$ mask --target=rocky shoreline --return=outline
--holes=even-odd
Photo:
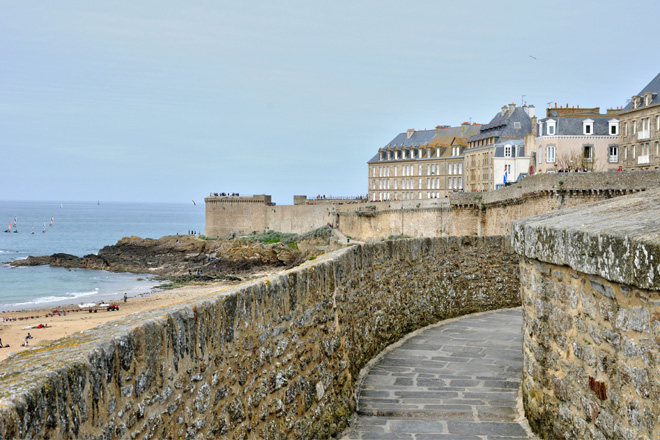
[[[331,229],[325,227],[303,235],[269,233],[233,239],[219,240],[190,235],[167,236],[157,239],[130,237],[124,237],[114,245],[106,246],[97,253],[80,257],[70,254],[60,253],[44,256],[30,256],[26,259],[13,261],[8,264],[15,266],[31,266],[48,265],[56,267],[153,274],[161,278],[179,282],[224,280],[233,281],[241,281],[240,274],[272,268],[286,268],[295,266],[326,251],[330,243]]]

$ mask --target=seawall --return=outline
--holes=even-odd
[[[171,307],[135,315],[19,353],[0,364],[0,438],[69,438],[92,439],[131,438],[227,438],[302,439],[325,438],[344,429],[355,405],[353,393],[358,372],[378,352],[411,331],[446,318],[473,312],[520,305],[517,258],[504,237],[446,237],[382,242],[346,248],[270,278],[218,292]]]
[[[604,172],[539,174],[527,177],[517,184],[499,190],[480,193],[454,193],[445,206],[429,206],[421,199],[416,205],[407,200],[407,205],[399,205],[400,202],[384,202],[376,204],[377,210],[368,211],[338,212],[341,231],[346,235],[363,240],[378,240],[394,235],[421,237],[476,235],[508,235],[515,220],[587,203],[599,201],[660,187],[660,171],[639,172]]]
[[[521,257],[521,289],[523,300],[523,396],[526,415],[531,426],[543,439],[660,439],[660,255],[660,190],[653,190],[587,206],[568,209],[514,222],[511,242]]]

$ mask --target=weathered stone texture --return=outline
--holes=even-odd
[[[411,331],[439,320],[467,313],[519,305],[517,256],[511,253],[504,237],[405,240],[351,247],[266,280],[218,292],[165,309],[135,315],[19,353],[0,364],[0,438],[69,438],[92,439],[131,438],[227,438],[302,439],[325,438],[344,429],[354,408],[353,388],[359,371],[381,349]],[[637,373],[640,390],[647,386],[643,374]]]
[[[339,212],[340,228],[344,234],[365,240],[386,238],[392,235],[405,235],[413,237],[421,237],[475,235],[505,235],[510,233],[512,222],[519,219],[588,203],[601,201],[628,194],[660,187],[660,171],[639,172],[605,172],[540,174],[525,178],[519,184],[498,190],[479,193],[456,193],[452,195],[449,206],[426,206],[421,199],[416,206],[400,206],[395,202],[375,203],[378,209],[368,216],[360,212]]]
[[[532,428],[545,438],[588,439],[660,439],[660,243],[660,191],[654,190],[587,206],[543,215],[513,223],[512,245],[521,256],[521,290],[523,301],[523,395],[526,414]]]

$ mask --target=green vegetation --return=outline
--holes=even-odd
[[[392,235],[388,236],[387,240],[399,240],[412,238],[413,237],[403,234],[394,234],[396,235]]]
[[[316,256],[310,256],[308,260],[311,261],[315,260],[316,258]]]
[[[295,251],[300,251],[300,250],[296,242],[294,241],[290,241],[286,243],[286,245],[290,250]]]
[[[221,240],[220,238],[208,237],[204,235],[200,235],[199,237],[201,240],[212,241]]]

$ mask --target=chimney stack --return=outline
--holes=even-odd
[[[511,103],[510,105],[509,103],[509,115],[512,115],[514,111],[516,106],[515,107],[515,103]]]
[[[504,116],[507,110],[507,106],[503,106],[501,110],[502,110],[501,115],[502,116]]]
[[[535,116],[535,107],[534,105],[530,105],[529,107],[528,105],[528,114],[530,118],[536,117]]]

